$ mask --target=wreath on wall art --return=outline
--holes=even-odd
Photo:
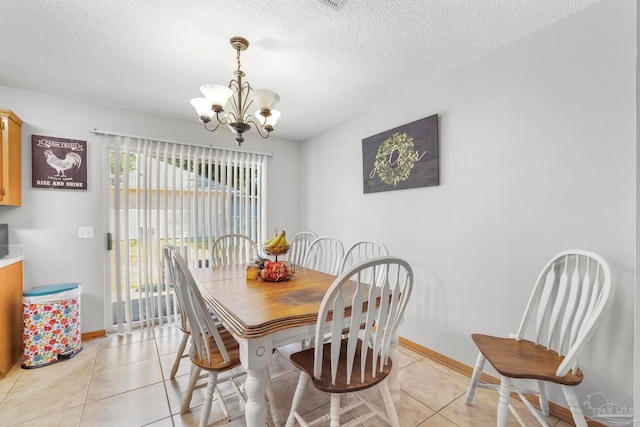
[[[399,183],[408,179],[416,161],[412,157],[405,159],[399,158],[393,159],[393,153],[415,150],[413,138],[409,137],[406,132],[394,134],[388,138],[379,146],[375,159],[377,166],[378,164],[377,173],[381,181],[388,185],[397,186]]]
[[[362,139],[363,190],[364,194],[439,185],[438,124],[438,114],[434,115],[391,129],[366,138]]]

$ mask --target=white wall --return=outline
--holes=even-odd
[[[637,254],[640,253],[640,238],[638,238],[640,227],[640,176],[636,172],[636,249],[635,280],[635,309],[634,360],[634,379],[633,398],[634,408],[640,408],[640,375],[636,375],[640,370],[640,311],[636,308],[640,306],[640,277],[638,274],[638,269],[640,265]],[[636,130],[640,127],[640,85],[637,83],[640,82],[640,68],[636,61]],[[640,32],[637,31],[640,26],[640,8],[637,7],[636,14],[636,57],[640,43]],[[640,150],[636,149],[636,165],[640,164]],[[640,138],[636,131],[636,146],[640,148]],[[640,419],[633,424],[636,426],[640,425]],[[636,0],[636,6],[639,1]]]
[[[635,77],[636,3],[625,0],[604,1],[434,81],[412,84],[408,79],[407,92],[380,102],[378,107],[304,143],[302,153],[303,189],[303,228],[341,238],[347,245],[364,238],[384,242],[393,254],[406,258],[414,268],[417,282],[400,335],[472,367],[477,353],[469,334],[476,332],[504,335],[515,331],[537,273],[552,256],[565,249],[582,248],[598,252],[612,263],[617,291],[613,307],[582,361],[586,381],[578,388],[579,400],[596,390],[627,407],[632,407],[635,216]],[[369,194],[362,194],[362,139],[436,113],[440,115],[440,186]],[[566,406],[564,399],[555,395],[554,400]]]
[[[220,129],[214,133],[206,132],[196,118],[192,121],[184,121],[75,101],[61,97],[0,86],[0,108],[11,110],[24,121],[22,129],[23,157],[22,207],[0,206],[0,223],[10,223],[10,242],[25,245],[24,273],[26,289],[41,285],[70,281],[80,282],[83,287],[81,321],[82,333],[106,329],[104,308],[106,252],[105,248],[104,161],[104,138],[90,132],[93,128],[132,135],[228,148],[238,148],[228,129]],[[88,191],[31,189],[31,134],[83,140],[88,141]],[[294,232],[299,229],[300,212],[297,203],[290,202],[300,191],[300,182],[289,177],[299,175],[299,143],[274,137],[264,140],[254,135],[248,135],[241,149],[275,154],[268,162],[269,199],[268,218],[268,231],[276,227]],[[78,239],[78,226],[94,226],[94,239]],[[186,99],[185,108],[192,109]]]

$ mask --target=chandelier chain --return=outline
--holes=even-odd
[[[236,58],[238,69],[237,67],[238,72],[241,72],[240,52],[241,52],[240,48],[237,48],[237,54]]]

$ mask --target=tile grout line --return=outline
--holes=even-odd
[[[154,340],[157,356],[157,360],[160,368],[160,372],[162,377],[162,382],[166,401],[169,414],[169,418],[173,427],[175,427],[175,423],[173,419],[173,415],[167,387],[166,382],[165,374],[162,368],[162,364],[157,339],[160,338],[156,335],[155,330],[153,330]]]
[[[95,354],[92,365],[91,370],[89,374],[89,380],[86,388],[79,419],[78,418],[77,427],[81,426],[82,419],[84,415],[89,390],[92,382],[98,356],[100,349],[100,342],[98,342]]]

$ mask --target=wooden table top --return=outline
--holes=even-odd
[[[295,274],[290,280],[282,282],[267,282],[260,279],[246,280],[246,269],[244,265],[191,269],[194,278],[200,289],[205,300],[225,322],[225,326],[243,338],[253,338],[263,336],[284,329],[315,324],[320,304],[326,292],[336,277],[328,274],[296,266]]]

